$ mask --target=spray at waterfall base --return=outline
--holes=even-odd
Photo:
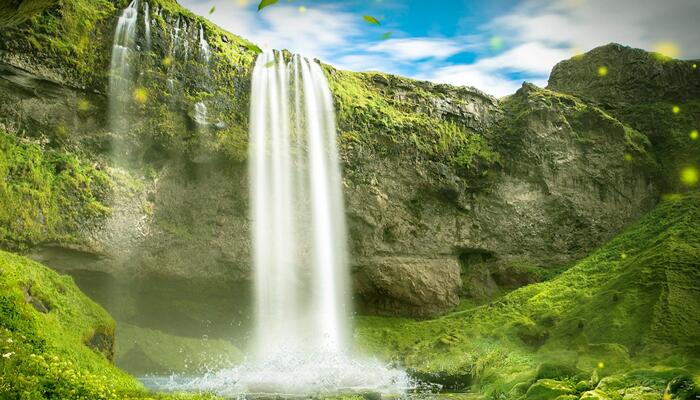
[[[270,51],[259,55],[253,73],[252,82],[249,165],[251,180],[251,206],[255,279],[256,323],[253,347],[249,359],[241,365],[189,379],[175,377],[160,385],[160,389],[210,391],[224,395],[252,392],[303,393],[325,393],[349,390],[369,390],[388,393],[399,393],[413,386],[405,371],[390,368],[378,361],[350,355],[350,296],[342,183],[337,151],[334,106],[325,75],[317,63],[295,54],[287,63],[282,53]]]

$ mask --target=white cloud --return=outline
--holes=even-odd
[[[285,49],[308,56],[329,60],[339,49],[352,47],[353,38],[362,33],[360,17],[331,6],[308,6],[301,12],[298,6],[287,4],[280,4],[270,7],[259,13],[248,5],[242,6],[231,0],[217,0],[213,2],[199,2],[195,0],[181,0],[183,5],[198,14],[205,16],[213,22],[227,30],[250,40],[263,47]],[[216,11],[209,16],[208,11],[212,5],[216,5]]]
[[[432,81],[438,83],[445,83],[457,86],[471,86],[497,97],[501,97],[515,92],[520,87],[520,82],[514,80],[499,72],[482,68],[475,64],[463,64],[443,67],[438,68],[429,75],[420,75],[416,78]]]
[[[472,86],[498,97],[513,93],[520,85],[522,81],[514,79],[507,74],[519,72],[529,74],[528,79],[541,86],[545,84],[547,75],[555,64],[570,55],[568,51],[549,47],[537,42],[529,42],[520,45],[495,56],[478,59],[475,63],[439,67],[419,76],[420,78],[436,82],[462,86]]]
[[[653,50],[657,42],[670,41],[676,43],[681,51],[681,57],[691,58],[700,57],[700,43],[697,39],[698,35],[697,19],[700,14],[700,0],[669,0],[665,1],[651,0],[532,0],[516,8],[510,13],[495,19],[483,27],[488,31],[516,41],[535,41],[549,45],[568,46],[585,50],[612,42]]]
[[[486,70],[508,70],[516,72],[524,72],[543,75],[548,74],[556,63],[571,56],[571,51],[558,48],[549,47],[541,43],[535,42],[527,42],[519,45],[496,56],[481,59],[475,62],[473,66]]]
[[[180,0],[183,5],[230,31],[252,40],[263,47],[282,48],[321,59],[340,68],[361,71],[373,70],[401,74],[437,82],[473,86],[493,95],[500,96],[514,92],[521,84],[521,77],[543,86],[551,69],[558,62],[571,56],[571,49],[584,51],[613,41],[652,50],[657,42],[668,41],[678,44],[683,58],[700,57],[700,42],[697,38],[697,17],[700,13],[700,0],[529,0],[479,27],[479,35],[451,37],[399,37],[378,42],[376,38],[369,38],[367,27],[361,16],[343,10],[344,3],[309,6],[303,14],[295,5],[280,3],[258,14],[253,3],[240,0]],[[506,51],[495,55],[484,51],[493,36],[502,38]],[[454,64],[451,57],[470,52],[477,55],[476,60],[468,64]],[[207,15],[211,5],[217,6],[217,12]],[[395,30],[397,36],[404,34]]]
[[[475,46],[467,43],[459,38],[450,39],[446,38],[415,37],[411,38],[391,39],[372,45],[367,49],[371,52],[382,53],[400,61],[416,61],[431,58],[444,59],[467,50]]]

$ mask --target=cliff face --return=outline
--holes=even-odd
[[[692,139],[691,132],[697,131],[700,124],[700,60],[690,60],[686,61],[671,59],[662,55],[615,44],[610,44],[563,62],[554,67],[547,88],[557,91],[574,95],[599,106],[621,121],[645,134],[652,144],[652,151],[659,164],[654,176],[663,192],[686,191],[690,186],[682,181],[684,172],[688,168],[697,168],[700,161],[700,148],[696,139]],[[604,77],[599,74],[600,67],[605,67]]]
[[[356,298],[362,311],[385,314],[431,316],[456,306],[461,295],[483,298],[536,280],[586,254],[655,204],[659,179],[655,173],[655,143],[633,118],[625,119],[582,95],[550,83],[551,88],[575,94],[565,95],[526,84],[513,96],[498,100],[471,88],[455,88],[380,74],[351,73],[324,66],[336,104]],[[47,264],[66,270],[88,270],[129,277],[179,279],[203,285],[213,293],[226,293],[230,284],[250,279],[247,171],[247,125],[251,67],[259,48],[216,27],[167,0],[151,0],[152,32],[150,48],[139,24],[136,86],[147,96],[128,105],[129,131],[118,135],[110,126],[107,74],[114,26],[125,1],[114,2],[62,1],[0,32],[0,125],[12,146],[30,147],[75,158],[75,165],[64,173],[81,177],[84,197],[64,194],[49,184],[47,190],[59,206],[75,210],[72,219],[47,220],[46,204],[38,201],[29,176],[9,164],[5,170],[18,185],[4,189],[28,207],[24,225],[11,224],[15,216],[4,215],[1,247],[26,251]],[[200,23],[213,52],[207,69],[198,55],[197,39]],[[53,160],[45,160],[46,182],[54,183],[62,171]],[[179,43],[171,35],[175,25],[187,26]],[[209,108],[204,121],[195,111],[201,101]],[[567,75],[565,63],[555,69],[553,77]],[[34,235],[20,233],[23,226],[33,226]]]

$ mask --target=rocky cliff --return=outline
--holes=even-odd
[[[129,131],[120,135],[110,128],[108,73],[113,30],[125,1],[48,1],[44,7],[27,8],[23,20],[5,21],[0,36],[0,127],[3,131],[4,155],[12,151],[36,154],[36,161],[24,166],[6,155],[2,171],[13,180],[3,188],[3,207],[23,208],[22,213],[2,213],[1,246],[26,253],[64,271],[86,271],[145,282],[182,281],[194,293],[208,292],[213,296],[231,296],[231,287],[250,278],[247,176],[247,124],[250,72],[258,47],[189,13],[170,0],[151,0],[152,34],[149,47],[142,26],[138,25],[137,98],[129,104]],[[352,73],[324,65],[336,103],[357,304],[362,312],[427,317],[455,308],[461,295],[481,299],[542,278],[588,253],[652,207],[667,179],[657,173],[659,129],[651,131],[645,122],[616,111],[619,98],[602,101],[577,89],[596,85],[566,86],[580,61],[568,60],[555,68],[549,90],[526,84],[514,95],[498,100],[473,88],[439,85],[376,73]],[[197,36],[200,24],[212,48],[212,60],[206,67],[197,55]],[[669,72],[679,82],[694,80],[695,70]],[[647,69],[644,62],[624,63],[632,80],[637,68]],[[209,108],[203,121],[195,109],[201,101]],[[172,34],[177,25],[184,33],[177,42]],[[691,103],[696,93],[689,91],[684,99]],[[124,319],[137,318],[133,313],[125,312]]]

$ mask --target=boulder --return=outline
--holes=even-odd
[[[385,315],[415,316],[425,318],[446,312],[459,304],[458,292],[461,286],[460,267],[457,261],[451,257],[432,258],[416,257],[375,257],[366,260],[354,268],[353,275],[354,290],[361,311]]]

